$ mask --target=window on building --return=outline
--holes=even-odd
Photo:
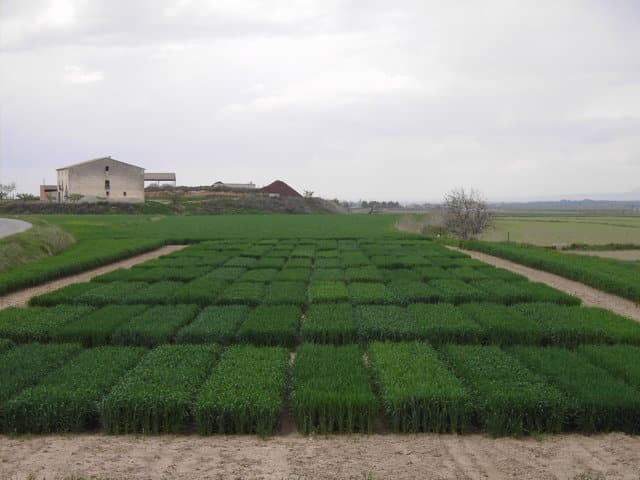
[[[127,192],[125,192],[127,191],[123,192],[123,196],[126,197],[127,196]]]
[[[110,188],[110,180],[105,180],[105,190],[109,190]]]
[[[109,170],[109,166],[105,166],[105,172],[108,172]]]
[[[109,197],[110,192],[108,191],[106,191],[106,196]]]

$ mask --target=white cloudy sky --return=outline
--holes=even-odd
[[[412,0],[0,0],[0,181],[16,180],[20,191],[36,191],[40,181],[54,182],[56,167],[106,154],[157,171],[176,171],[180,184],[209,184],[219,180],[264,184],[281,177],[299,190],[308,189],[326,197],[348,199],[434,200],[451,188],[462,185],[481,189],[490,200],[560,197],[583,193],[640,191],[640,2],[636,0],[440,1]]]

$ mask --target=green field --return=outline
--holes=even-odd
[[[526,215],[500,216],[496,218],[494,227],[481,235],[480,239],[488,241],[508,241],[546,246],[556,245],[589,244],[597,245],[606,244],[640,244],[640,216],[567,216],[560,214],[551,216],[532,216]]]
[[[356,225],[343,224],[343,237],[328,236],[324,218],[295,219],[275,219],[280,236],[240,236],[230,219],[227,233],[126,270],[119,270],[34,298],[31,307],[0,309],[0,429],[7,433],[69,432],[102,430],[109,433],[256,433],[264,436],[278,431],[283,413],[291,415],[302,433],[382,432],[386,427],[399,432],[486,432],[500,436],[562,431],[640,431],[640,393],[636,371],[626,367],[630,360],[640,363],[640,324],[607,311],[579,306],[579,299],[480,262],[421,237],[393,234],[388,217],[367,217]],[[115,232],[166,230],[159,222],[109,219]],[[88,217],[67,219],[76,228],[96,234],[106,225]],[[214,228],[186,222],[176,235],[213,235]],[[548,358],[553,370],[535,358]],[[305,231],[305,237],[292,234],[298,228]]]

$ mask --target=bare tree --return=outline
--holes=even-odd
[[[304,190],[303,196],[306,198],[311,198],[313,197],[314,191]]]
[[[15,191],[16,189],[16,183],[14,182],[9,182],[11,183],[4,184],[0,184],[0,200],[10,198]]]
[[[458,188],[446,193],[443,208],[443,222],[448,231],[462,239],[466,239],[479,234],[492,224],[492,215],[489,211],[487,203],[479,192],[472,189],[468,192],[463,188]]]

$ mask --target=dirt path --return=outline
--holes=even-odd
[[[601,257],[627,261],[636,261],[640,260],[640,249],[636,249],[632,250],[595,250],[591,251],[585,250],[567,250],[562,253],[592,256],[597,256]]]
[[[43,294],[74,283],[89,281],[93,277],[106,273],[119,268],[129,268],[139,263],[185,248],[187,245],[168,245],[158,249],[123,260],[77,274],[69,276],[33,287],[8,294],[0,297],[0,309],[15,306],[25,306],[31,297]]]
[[[550,273],[538,270],[494,256],[479,252],[461,249],[453,247],[448,248],[462,252],[478,260],[525,276],[530,280],[544,283],[552,287],[580,298],[584,305],[604,308],[640,322],[640,306],[631,301],[593,288],[581,283]]]
[[[479,435],[353,435],[322,437],[307,437],[297,434],[263,439],[253,436],[158,436],[154,437],[86,435],[19,437],[0,437],[0,479],[57,479],[73,475],[87,478],[134,479],[181,479],[226,478],[295,480],[312,479],[523,479],[638,479],[640,470],[640,438],[614,433],[605,435],[557,435],[534,439],[495,438]]]

